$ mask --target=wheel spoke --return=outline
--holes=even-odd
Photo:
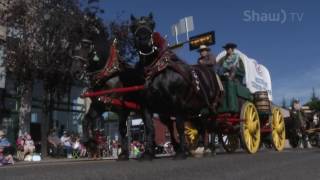
[[[279,109],[274,109],[272,112],[272,138],[274,146],[276,150],[280,151],[284,148],[285,136],[285,124],[282,113],[281,112]]]

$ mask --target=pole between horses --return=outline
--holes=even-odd
[[[94,97],[101,96],[114,93],[125,93],[130,92],[137,91],[145,89],[144,85],[139,85],[137,86],[133,86],[121,88],[116,88],[108,90],[97,91],[93,92],[86,92],[80,96],[81,98],[90,97]]]

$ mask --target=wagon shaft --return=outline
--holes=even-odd
[[[97,91],[93,92],[86,92],[80,96],[83,98],[88,97],[94,97],[101,96],[114,93],[124,93],[136,91],[142,90],[144,89],[144,85],[141,85],[137,86],[133,86],[121,88],[116,88],[108,90]]]
[[[314,128],[306,130],[306,133],[311,133],[320,132],[320,128]]]
[[[105,96],[104,97],[100,97],[100,101],[101,101],[107,104],[112,104],[110,105],[121,107],[130,109],[135,110],[139,110],[141,109],[140,105],[134,102],[129,101],[125,101],[118,99],[112,98]]]

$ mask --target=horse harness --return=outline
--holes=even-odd
[[[194,96],[194,92],[197,95],[203,95],[205,100],[208,107],[211,111],[215,111],[216,107],[219,102],[219,98],[221,100],[222,92],[220,87],[217,94],[213,94],[212,90],[214,89],[214,82],[212,75],[209,71],[211,71],[207,67],[199,65],[195,65],[191,66],[191,78],[190,75],[190,71],[184,70],[186,69],[181,68],[182,62],[180,61],[174,61],[171,59],[179,59],[171,50],[166,50],[160,53],[158,57],[153,63],[149,65],[144,68],[144,73],[146,81],[146,86],[160,73],[167,68],[170,68],[182,76],[192,87],[188,92],[185,99],[188,101]],[[208,87],[210,92],[206,92],[204,85],[205,83]],[[219,83],[219,79],[217,79],[217,83]]]
[[[120,71],[121,60],[119,58],[117,50],[115,46],[115,42],[114,42],[111,47],[110,50],[110,55],[108,59],[106,64],[103,69],[102,69],[95,74],[93,76],[93,80],[97,83],[99,83],[102,79],[106,78],[110,78],[112,76],[116,73]]]

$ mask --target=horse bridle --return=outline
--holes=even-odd
[[[145,29],[150,33],[150,37],[148,45],[149,43],[151,47],[151,50],[149,52],[145,53],[140,50],[138,50],[139,55],[146,56],[152,55],[157,49],[158,48],[154,45],[153,38],[153,30],[149,27],[146,25],[142,25],[138,26],[139,27],[135,30],[134,35],[136,37],[135,40],[137,40],[137,37],[140,37],[137,35],[138,33],[141,29]]]

